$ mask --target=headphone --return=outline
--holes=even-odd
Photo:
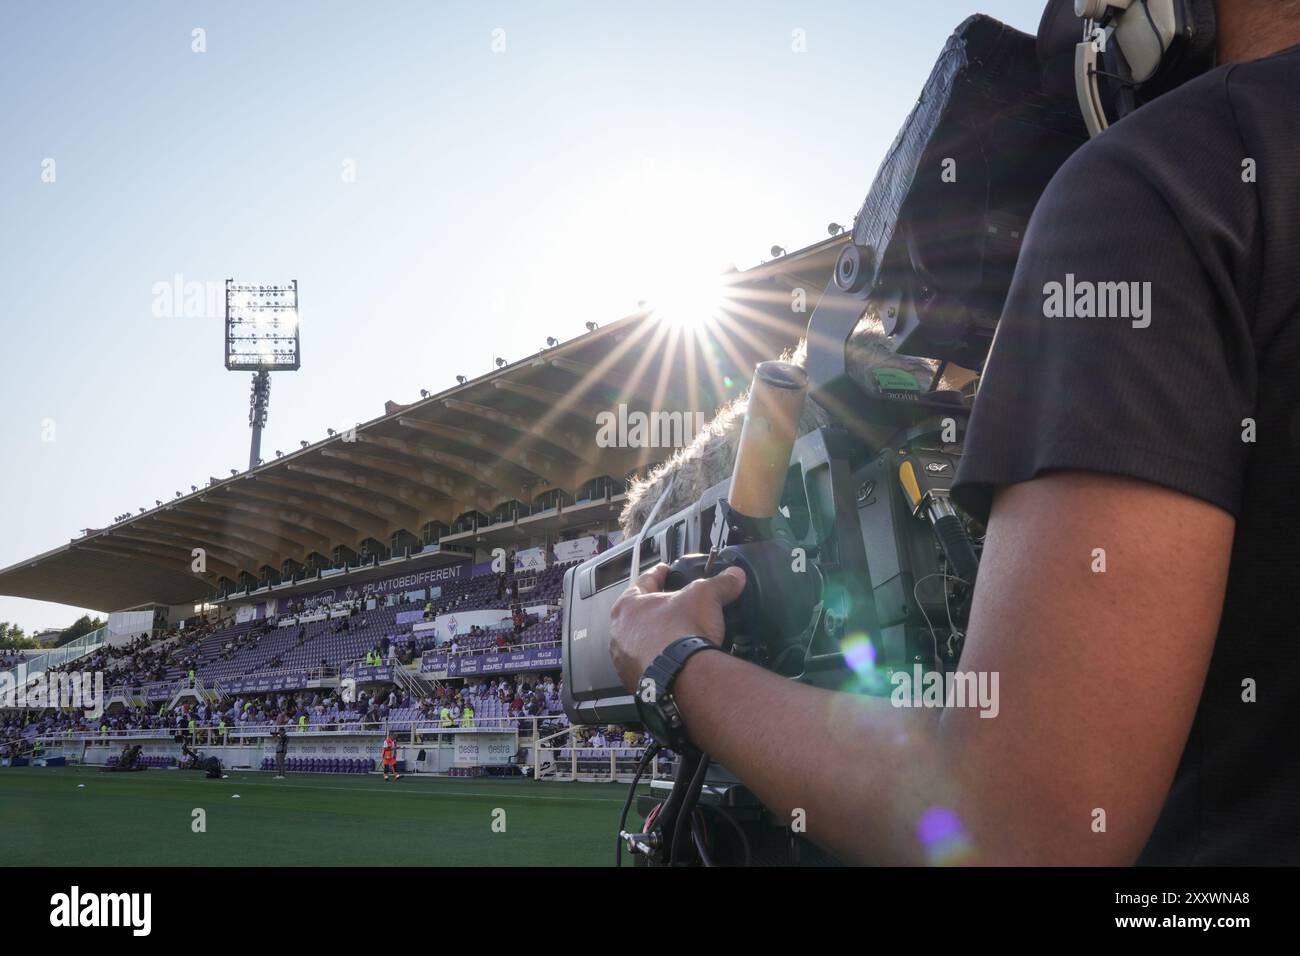
[[[1083,39],[1074,47],[1074,89],[1090,136],[1095,136],[1108,127],[1107,104],[1121,118],[1149,101],[1215,66],[1217,21],[1215,0],[1073,0],[1073,16],[1083,20]],[[1044,24],[1054,15],[1058,21],[1067,0],[1053,0],[1044,15]]]

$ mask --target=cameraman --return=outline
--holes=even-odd
[[[1079,150],[1059,171],[1035,210],[974,409],[954,497],[988,528],[960,670],[999,673],[1002,700],[995,720],[968,708],[900,709],[888,701],[810,688],[723,654],[695,653],[672,689],[692,741],[740,777],[779,817],[803,810],[810,836],[848,862],[935,863],[930,819],[950,820],[947,838],[968,848],[964,860],[981,864],[1300,864],[1300,665],[1292,598],[1300,565],[1300,467],[1300,227],[1300,0],[1218,0],[1218,68],[1156,98]],[[742,593],[743,573],[732,571],[662,594],[667,568],[646,572],[614,607],[612,655],[629,690],[664,646],[683,636],[723,637],[723,607]],[[1147,320],[1048,317],[1044,296],[1068,281],[1149,283]]]
[[[276,774],[275,779],[285,779],[285,768],[288,745],[288,729],[285,722],[286,718],[282,713],[278,719],[277,727],[272,731],[271,736],[275,743],[275,752]]]
[[[119,770],[128,771],[136,769],[136,765],[139,757],[140,751],[139,745],[134,746],[128,743],[124,747],[120,757]]]

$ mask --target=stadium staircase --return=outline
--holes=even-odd
[[[211,704],[224,699],[226,694],[213,688],[209,688],[202,679],[196,677],[192,686],[185,685],[177,689],[167,706],[167,710],[173,710],[185,700],[192,698],[197,702],[207,702]]]
[[[429,698],[437,687],[418,673],[418,663],[411,671],[404,665],[396,666],[393,671],[395,682],[404,689],[414,698]]]
[[[125,684],[114,684],[108,692],[106,705],[111,707],[116,704],[120,704],[125,707],[142,709],[148,707],[148,701],[143,692],[143,688],[138,686],[129,686]]]

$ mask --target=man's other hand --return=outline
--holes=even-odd
[[[642,574],[623,594],[612,608],[610,653],[622,683],[630,692],[636,688],[647,666],[674,640],[688,636],[700,636],[721,645],[724,635],[723,608],[740,596],[745,586],[745,573],[737,567],[730,568],[712,577],[697,579],[678,592],[664,592],[663,587],[670,569],[662,563]]]

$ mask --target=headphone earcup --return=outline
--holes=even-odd
[[[1155,76],[1140,90],[1140,102],[1147,102],[1213,68],[1217,60],[1217,21],[1216,0],[1175,0],[1174,7],[1178,29],[1175,40]]]

